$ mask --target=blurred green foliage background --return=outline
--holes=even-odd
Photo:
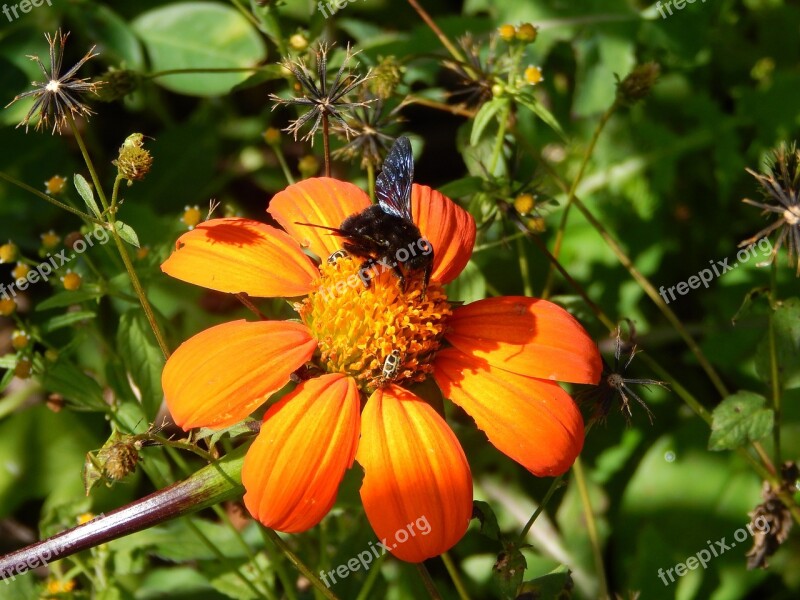
[[[452,41],[470,31],[486,58],[488,36],[503,24],[533,23],[540,29],[536,42],[526,47],[523,64],[540,66],[545,79],[533,93],[564,129],[564,138],[530,111],[518,110],[505,158],[494,174],[509,192],[528,184],[556,202],[542,209],[547,229],[538,236],[551,249],[566,198],[553,174],[571,183],[601,116],[615,102],[616,82],[638,64],[657,61],[663,74],[646,101],[615,111],[598,141],[576,193],[655,286],[674,286],[717,260],[734,259],[738,244],[768,224],[742,197],[757,198],[757,183],[744,168],[758,169],[770,149],[800,132],[800,4],[773,0],[695,2],[662,18],[656,5],[630,0],[425,2],[424,6]],[[291,91],[291,82],[276,64],[298,34],[311,45],[321,36],[336,42],[335,67],[347,42],[354,44],[363,72],[393,55],[405,69],[389,105],[411,95],[453,106],[461,81],[441,63],[447,51],[407,2],[355,0],[327,20],[310,0],[208,2],[55,0],[9,21],[0,14],[0,100],[4,105],[42,75],[26,55],[48,53],[43,32],[71,31],[64,65],[72,65],[94,44],[99,54],[80,75],[106,79],[110,68],[129,75],[130,93],[109,103],[90,101],[97,114],[80,124],[103,181],[111,183],[117,149],[131,132],[143,133],[155,163],[147,178],[124,190],[120,215],[149,250],[135,265],[167,329],[171,347],[213,323],[249,314],[234,301],[166,278],[157,268],[183,230],[183,207],[221,201],[220,211],[265,220],[268,199],[287,184],[276,156],[262,136],[267,127],[284,128],[296,114],[288,108],[274,110],[267,94]],[[800,554],[795,533],[771,559],[768,570],[746,570],[748,540],[666,587],[657,574],[745,526],[760,497],[762,481],[737,453],[708,450],[709,428],[674,393],[655,387],[639,390],[655,415],[653,425],[635,401],[630,425],[615,407],[605,424],[591,429],[582,458],[610,589],[623,598],[795,598],[800,590]],[[81,307],[92,315],[76,322],[60,321],[76,302],[40,303],[65,292],[47,284],[35,286],[20,300],[19,318],[44,336],[61,357],[58,368],[35,362],[35,384],[7,378],[0,406],[0,551],[9,551],[73,524],[76,514],[111,510],[154,489],[141,470],[121,484],[84,494],[80,475],[86,452],[100,448],[110,433],[108,422],[90,404],[114,395],[134,401],[122,337],[139,334],[147,347],[147,330],[119,318],[138,307],[124,297],[130,290],[111,253],[96,247],[87,253],[102,273],[120,274],[102,282],[83,261],[73,266],[85,277]],[[252,593],[178,521],[109,544],[83,557],[105,575],[103,591],[75,590],[76,598],[250,598]],[[633,320],[639,345],[711,411],[722,399],[678,334],[585,218],[572,210],[560,262],[613,320]],[[763,369],[768,308],[758,299],[733,323],[748,291],[769,286],[770,272],[754,259],[670,304],[731,391],[748,390],[770,396]],[[404,121],[390,132],[410,134],[416,147],[416,181],[443,189],[482,219],[491,203],[475,201],[474,177],[485,180],[498,123],[492,122],[477,144],[469,143],[474,119],[418,103],[399,108]],[[580,490],[570,481],[555,496],[532,530],[525,581],[570,568],[574,598],[600,597]],[[463,414],[453,417],[475,477],[477,498],[490,503],[504,532],[519,531],[549,487],[494,450]],[[15,128],[31,105],[22,101],[0,112],[0,169],[38,189],[54,174],[70,178],[66,197],[78,203],[72,176],[85,171],[74,138]],[[523,245],[531,272],[523,282],[515,242],[491,244],[516,231],[495,221],[482,231],[472,265],[455,285],[461,299],[543,292],[549,261],[532,242]],[[297,553],[311,565],[340,565],[366,546],[372,538],[358,499],[358,477],[347,479],[334,513],[319,528],[291,539]],[[52,229],[63,237],[81,226],[79,220],[2,181],[0,188],[0,241],[13,240],[26,256],[37,257],[43,233]],[[473,598],[501,598],[501,586],[491,573],[501,544],[480,533],[476,524],[452,553]],[[800,367],[798,321],[790,320],[783,405],[783,457],[790,461],[800,453],[800,380],[788,377]],[[424,593],[412,568],[391,559],[385,562],[370,598],[420,598]],[[571,287],[557,276],[553,295],[579,317],[611,361],[614,341]],[[250,560],[223,527],[210,518],[199,520],[204,532],[238,567]],[[322,164],[322,144],[296,141],[284,133],[280,145],[296,178],[300,159],[313,153]],[[46,596],[41,577],[27,575],[0,589],[2,599]],[[776,277],[779,298],[797,296],[800,285],[782,250]],[[20,323],[0,320],[0,367],[14,368],[11,333]],[[145,449],[142,457],[169,480],[183,475],[160,449]],[[367,175],[358,163],[335,161],[332,175],[367,187]],[[268,66],[254,73],[201,73],[150,77],[161,70]],[[154,418],[158,400],[126,416],[132,429],[141,433]],[[341,598],[356,598],[368,574],[356,573],[333,590]],[[429,566],[445,598],[458,597],[439,562]],[[53,411],[44,401],[53,393],[77,402],[83,410]],[[263,302],[260,308],[275,317],[289,314],[278,302]],[[627,374],[660,379],[635,359]],[[257,550],[265,543],[251,525],[244,536]],[[11,281],[11,265],[0,265],[0,281]]]

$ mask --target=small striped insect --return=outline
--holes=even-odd
[[[332,264],[341,258],[344,258],[348,256],[347,251],[343,249],[339,249],[330,255],[327,260],[327,263]]]
[[[395,349],[386,358],[383,366],[382,375],[382,380],[389,381],[396,377],[400,367],[400,351]]]

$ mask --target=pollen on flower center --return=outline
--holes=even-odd
[[[59,87],[59,81],[55,80],[51,80],[47,83],[46,88],[46,90],[51,93],[54,92],[58,91]]]
[[[796,225],[800,220],[800,206],[793,206],[786,209],[783,214],[783,217],[789,225]]]
[[[430,283],[422,300],[422,277],[406,278],[406,290],[402,291],[398,278],[388,269],[378,264],[370,268],[370,286],[366,288],[359,272],[363,261],[358,257],[344,256],[332,262],[322,262],[317,288],[296,306],[302,320],[311,330],[319,345],[315,359],[319,367],[327,372],[347,374],[355,378],[360,388],[367,393],[390,382],[399,384],[421,381],[432,371],[431,363],[440,347],[446,321],[452,312],[443,289],[440,284]]]

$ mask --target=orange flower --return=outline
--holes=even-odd
[[[267,409],[260,432],[246,456],[242,474],[247,508],[265,526],[286,532],[304,531],[319,523],[333,505],[344,473],[357,461],[365,472],[361,494],[367,517],[376,534],[397,558],[419,562],[447,551],[465,534],[472,512],[472,481],[463,449],[441,415],[406,387],[431,376],[447,397],[466,411],[496,447],[539,477],[565,473],[583,447],[583,420],[574,402],[555,381],[597,384],[602,362],[596,346],[576,320],[563,309],[547,301],[524,297],[491,298],[455,308],[447,299],[443,285],[455,279],[470,259],[476,233],[474,218],[448,198],[426,186],[413,185],[412,212],[418,228],[434,249],[433,274],[424,295],[420,278],[410,280],[403,292],[391,270],[374,271],[368,288],[359,277],[362,260],[353,256],[333,257],[341,240],[327,231],[299,223],[335,227],[370,204],[367,195],[356,186],[329,178],[312,178],[290,186],[272,199],[269,212],[284,230],[243,218],[214,219],[200,224],[177,241],[177,249],[162,266],[163,272],[190,283],[225,292],[292,299],[300,321],[237,321],[212,327],[183,343],[167,362],[162,379],[168,407],[180,427],[225,427],[242,420],[286,384],[297,369],[312,375]]]

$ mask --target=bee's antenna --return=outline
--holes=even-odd
[[[340,229],[316,224],[307,223],[299,222],[295,222],[295,224],[299,225],[312,227],[319,228],[331,231],[333,234],[345,237],[350,237]]]

